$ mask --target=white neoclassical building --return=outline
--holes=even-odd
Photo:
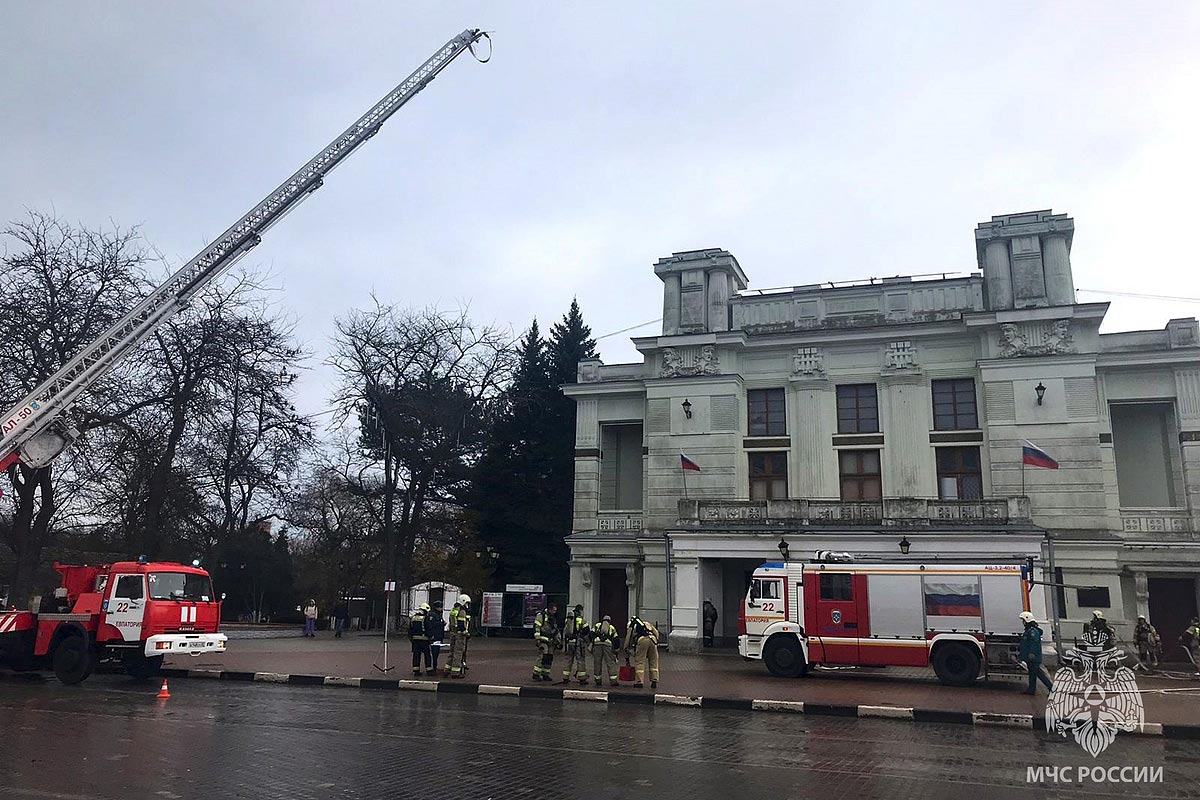
[[[591,615],[639,613],[669,629],[671,646],[685,650],[697,647],[702,599],[711,598],[720,613],[716,636],[732,642],[749,573],[786,543],[794,557],[825,547],[883,559],[899,555],[902,541],[916,558],[1008,559],[1035,556],[1070,587],[1052,591],[1068,636],[1098,607],[1127,635],[1137,613],[1147,613],[1170,644],[1196,609],[1200,592],[1200,338],[1195,318],[1173,319],[1161,330],[1099,333],[1108,303],[1077,303],[1070,260],[1074,223],[1065,215],[1041,211],[995,217],[974,231],[978,272],[929,280],[903,277],[755,292],[734,256],[720,249],[674,253],[653,266],[664,287],[662,334],[633,340],[644,361],[632,364],[579,363],[578,383],[564,389],[578,403],[570,590]],[[1029,439],[1060,463],[1059,470],[1022,467],[1022,442]],[[681,470],[681,452],[701,469]]]

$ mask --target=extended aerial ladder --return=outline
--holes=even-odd
[[[324,177],[375,134],[386,121],[464,51],[471,50],[482,63],[488,59],[475,53],[475,45],[489,35],[478,29],[468,29],[454,37],[326,147],[106,331],[0,418],[0,472],[18,461],[32,467],[45,467],[80,434],[64,416],[74,401],[163,324],[186,307],[190,299],[259,243],[263,234],[323,183]]]

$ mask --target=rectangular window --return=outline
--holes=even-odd
[[[642,424],[601,424],[600,510],[641,510],[643,505],[642,495],[643,465]]]
[[[934,416],[934,430],[971,430],[979,428],[977,410],[974,379],[965,379],[935,380],[931,381]]]
[[[875,384],[853,384],[836,386],[838,422],[838,434],[871,433],[879,433],[877,389]]]
[[[853,599],[852,588],[852,575],[848,573],[821,573],[819,591],[821,600],[840,601],[848,601]]]
[[[787,434],[786,426],[785,393],[783,389],[747,390],[748,418],[748,436],[782,436]]]
[[[882,499],[880,461],[880,450],[844,450],[839,452],[840,481],[841,485],[841,499],[845,501],[862,500],[877,500]]]
[[[1178,434],[1174,423],[1176,411],[1171,403],[1114,403],[1109,406],[1120,505],[1127,508],[1144,507],[1173,507],[1186,504],[1186,500],[1178,502],[1176,491],[1176,471],[1173,463],[1178,456]]]
[[[982,478],[980,456],[980,449],[976,447],[938,447],[936,451],[937,474],[940,499],[953,500],[973,500],[982,499]]]
[[[751,599],[782,599],[782,581],[777,579],[754,579],[751,588]]]
[[[115,598],[134,600],[141,600],[143,597],[143,580],[141,575],[128,575],[119,577],[114,593]]]
[[[1077,588],[1077,602],[1079,607],[1094,608],[1110,608],[1110,596],[1108,587]]]
[[[750,500],[786,499],[788,495],[787,486],[787,452],[771,452],[767,453],[749,453]]]
[[[1066,616],[1066,600],[1065,589],[1062,584],[1064,583],[1064,577],[1063,568],[1059,567],[1055,567],[1054,572],[1054,597],[1056,609],[1056,613],[1060,618]]]

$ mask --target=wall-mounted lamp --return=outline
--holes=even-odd
[[[685,398],[681,405],[686,419],[692,419],[692,405],[689,400]]]
[[[1035,388],[1035,390],[1037,397],[1037,403],[1040,407],[1043,403],[1043,399],[1046,391],[1046,387],[1040,382]]]
[[[911,547],[911,543],[907,540],[906,536],[900,540],[899,544],[899,548],[902,554],[907,555],[909,552]]]
[[[781,538],[781,539],[777,546],[785,562],[790,560],[790,547],[788,543],[785,539]]]

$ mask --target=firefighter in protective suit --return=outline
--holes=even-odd
[[[602,621],[593,626],[591,637],[592,641],[593,665],[593,679],[596,686],[600,686],[602,682],[602,675],[607,673],[610,685],[615,687],[619,685],[616,654],[619,638],[618,632],[611,622],[611,616],[604,615]]]
[[[643,688],[646,673],[649,668],[652,689],[657,687],[659,676],[659,661],[657,648],[659,633],[653,625],[635,616],[629,620],[623,648],[627,661],[631,650],[636,656],[636,688]]]
[[[581,685],[586,685],[588,680],[588,670],[586,662],[590,629],[582,615],[583,608],[582,604],[576,604],[568,615],[563,631],[565,662],[560,683],[567,684],[574,676]]]
[[[534,663],[532,676],[534,681],[552,681],[551,671],[556,643],[559,633],[557,625],[557,608],[555,603],[550,602],[543,611],[538,612],[534,621],[534,636],[538,654],[537,659]]]
[[[450,655],[447,671],[450,678],[455,679],[462,679],[466,668],[465,661],[466,646],[470,636],[470,596],[464,593],[460,595],[451,612],[449,625],[450,631]]]
[[[426,622],[430,609],[429,603],[422,603],[410,619],[409,634],[412,647],[412,672],[414,676],[421,676],[423,660],[425,669],[432,669],[432,656]]]

